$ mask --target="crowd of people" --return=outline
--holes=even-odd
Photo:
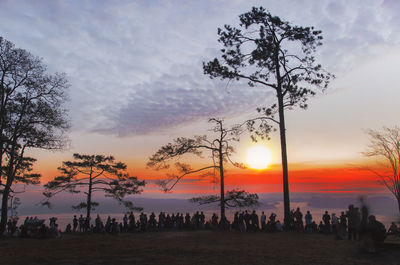
[[[56,222],[58,218],[52,217],[49,221],[49,226],[45,225],[45,220],[34,217],[29,217],[29,215],[19,227],[17,224],[19,219],[15,217],[9,219],[7,223],[7,234],[14,237],[33,238],[56,238],[61,237],[61,232]]]
[[[360,239],[365,235],[369,235],[374,241],[382,242],[387,235],[400,235],[400,229],[394,222],[387,231],[382,223],[376,220],[375,216],[369,215],[367,207],[363,206],[360,209],[350,204],[347,211],[342,211],[339,217],[334,213],[330,214],[327,210],[323,215],[321,221],[317,224],[308,210],[304,216],[299,208],[290,212],[289,219],[286,226],[279,221],[276,214],[272,213],[267,217],[263,211],[259,217],[255,210],[251,211],[235,212],[231,223],[226,217],[219,218],[215,212],[208,221],[203,212],[197,212],[193,215],[180,213],[171,214],[160,212],[157,217],[153,211],[149,216],[143,212],[137,217],[131,212],[125,215],[120,222],[110,216],[104,222],[98,214],[93,222],[82,215],[73,217],[72,222],[66,226],[65,233],[89,232],[98,233],[107,233],[114,234],[132,232],[160,231],[171,230],[196,230],[201,229],[231,231],[246,232],[254,232],[261,231],[270,232],[289,231],[304,232],[310,234],[315,233],[332,234],[338,239],[342,239],[355,240]],[[21,226],[17,227],[17,220],[11,218],[8,224],[8,234],[14,236],[43,238],[50,237],[60,237],[61,233],[55,217],[50,218],[49,226],[46,226],[45,220],[40,220],[36,217],[27,217]]]

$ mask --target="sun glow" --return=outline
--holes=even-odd
[[[251,147],[247,149],[246,160],[246,162],[250,168],[255,169],[265,169],[268,167],[272,160],[272,156],[271,152],[269,148],[263,145],[257,145]]]

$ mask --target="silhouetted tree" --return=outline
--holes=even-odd
[[[258,200],[259,198],[257,194],[251,194],[243,190],[234,190],[230,191],[227,191],[224,196],[223,200],[221,200],[221,196],[216,195],[212,195],[197,197],[190,199],[191,202],[198,203],[201,205],[206,204],[218,202],[219,202],[220,205],[222,201],[224,201],[226,207],[235,208],[239,207],[239,208],[256,206],[260,205]]]
[[[16,217],[16,211],[17,207],[21,204],[20,199],[15,195],[25,192],[25,185],[36,185],[40,184],[40,179],[41,175],[37,173],[32,173],[34,161],[36,163],[36,159],[29,157],[24,157],[18,160],[19,164],[15,166],[16,170],[14,174],[14,178],[13,183],[9,189],[8,195],[8,199],[9,203],[8,209],[11,215],[11,219]],[[22,190],[17,188],[15,184],[22,184],[24,188]],[[4,194],[4,189],[2,186],[0,189],[0,194]],[[8,170],[5,167],[4,170]]]
[[[125,195],[138,194],[142,192],[140,188],[145,185],[145,181],[140,181],[135,177],[131,177],[126,171],[126,165],[121,162],[116,162],[113,156],[95,155],[83,155],[75,153],[73,155],[74,161],[64,161],[62,166],[58,168],[62,175],[56,177],[51,181],[44,185],[45,189],[43,193],[46,198],[43,204],[50,207],[49,199],[59,193],[65,191],[72,193],[81,193],[80,187],[85,190],[86,197],[86,201],[72,207],[79,210],[86,208],[87,212],[86,216],[90,219],[91,209],[99,204],[92,201],[93,192],[100,191],[104,192],[106,197],[111,197],[117,200],[118,202],[131,210],[142,210],[142,207],[136,207],[129,201],[124,201]]]
[[[257,109],[259,113],[262,113],[262,117],[248,121],[249,130],[256,133],[252,137],[254,141],[255,136],[267,137],[273,128],[272,124],[278,124],[280,132],[283,180],[285,220],[287,223],[290,212],[289,188],[288,179],[288,169],[284,110],[298,106],[305,110],[308,98],[316,93],[316,89],[322,89],[327,88],[331,75],[322,69],[321,65],[315,63],[314,53],[317,47],[322,45],[321,31],[316,30],[312,27],[304,27],[294,26],[278,17],[271,14],[261,7],[259,8],[253,7],[251,11],[240,15],[240,27],[236,28],[226,24],[223,29],[218,29],[219,41],[224,46],[221,50],[221,59],[216,58],[212,61],[203,64],[204,72],[212,78],[235,80],[247,80],[250,86],[261,85],[276,92],[276,102],[270,106]],[[278,114],[279,120],[273,117]]]
[[[389,171],[381,172],[374,171],[380,178],[381,183],[387,187],[390,192],[394,195],[398,203],[399,213],[400,211],[400,128],[396,126],[393,128],[384,128],[383,132],[379,132],[374,130],[368,130],[367,133],[370,138],[370,143],[367,150],[363,154],[370,157],[379,157],[384,158],[384,167]]]
[[[210,140],[205,136],[196,136],[193,138],[177,138],[173,142],[161,147],[157,152],[150,157],[146,166],[157,169],[168,169],[171,161],[175,161],[185,154],[192,154],[201,157],[204,150],[210,153],[212,161],[211,165],[196,169],[193,169],[189,164],[177,162],[174,164],[180,174],[175,175],[173,174],[168,175],[167,179],[159,182],[165,192],[171,191],[178,182],[183,178],[188,175],[206,171],[203,176],[212,176],[215,178],[219,174],[220,190],[220,196],[193,198],[191,202],[198,202],[202,204],[220,201],[221,216],[225,216],[225,206],[236,200],[236,204],[253,202],[256,205],[258,198],[256,194],[249,194],[241,192],[231,191],[226,194],[230,197],[226,197],[224,185],[224,164],[229,161],[234,165],[239,167],[243,167],[243,165],[230,161],[230,155],[234,152],[234,148],[230,144],[231,141],[238,141],[238,137],[242,130],[239,126],[228,129],[224,128],[222,120],[213,118],[208,121],[215,124],[212,130],[216,135],[216,139]]]
[[[46,73],[47,69],[40,59],[22,49],[18,49],[10,42],[0,36],[0,157],[0,184],[2,191],[0,234],[2,235],[6,228],[8,201],[12,192],[12,185],[18,182],[28,184],[37,183],[40,175],[30,173],[31,166],[35,159],[25,157],[26,150],[30,148],[52,149],[53,150],[62,148],[65,143],[64,133],[69,127],[66,117],[66,110],[62,107],[66,99],[65,92],[68,86],[67,81],[63,74],[50,75]]]

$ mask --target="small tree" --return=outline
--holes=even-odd
[[[23,157],[22,159],[18,159],[18,164],[14,165],[17,170],[14,175],[13,185],[9,188],[8,197],[8,209],[10,213],[11,218],[17,218],[17,209],[21,203],[21,202],[17,195],[25,192],[25,184],[26,185],[36,185],[40,184],[40,179],[41,175],[37,173],[32,173],[34,161],[36,163],[36,159],[29,157]],[[22,184],[24,187],[22,190],[15,187],[15,184]],[[0,194],[4,194],[4,189],[2,186],[0,189]],[[7,167],[4,167],[3,170],[7,170]]]
[[[234,190],[230,191],[227,191],[224,197],[225,204],[227,208],[238,208],[236,207],[242,208],[247,207],[258,206],[259,204],[258,199],[259,199],[257,194],[251,194],[243,190]],[[197,197],[190,199],[191,202],[198,203],[201,205],[210,203],[214,203],[218,202],[221,206],[221,197],[217,195],[208,195],[210,196],[205,196]]]
[[[399,213],[400,211],[400,128],[396,126],[393,128],[384,128],[382,133],[374,130],[368,130],[367,133],[370,138],[370,143],[367,149],[363,154],[369,157],[379,157],[384,158],[384,164],[387,171],[385,172],[380,172],[374,171],[379,177],[382,184],[386,186],[389,191],[394,195],[398,203]]]
[[[176,138],[173,143],[170,143],[162,147],[154,154],[150,157],[147,166],[157,170],[162,169],[168,169],[170,166],[170,162],[180,158],[186,154],[192,154],[201,157],[204,151],[209,152],[212,160],[212,164],[198,169],[193,169],[189,164],[176,162],[174,166],[178,169],[178,174],[169,174],[166,180],[161,180],[159,184],[165,192],[171,191],[178,182],[187,175],[195,174],[201,172],[207,172],[202,176],[211,176],[215,178],[219,174],[220,190],[220,196],[215,195],[196,198],[191,199],[192,202],[197,202],[201,204],[219,202],[220,204],[221,217],[225,217],[225,210],[226,206],[239,206],[243,204],[254,205],[258,204],[258,196],[255,194],[249,194],[243,191],[230,191],[225,194],[224,179],[224,166],[229,160],[234,166],[242,167],[242,164],[234,163],[230,160],[230,155],[234,152],[234,148],[230,144],[231,141],[237,141],[241,131],[240,127],[234,127],[230,129],[224,128],[222,120],[213,118],[208,121],[216,125],[211,129],[217,135],[215,139],[210,140],[205,136],[196,136],[193,138]]]
[[[259,108],[258,111],[263,114],[263,118],[257,118],[248,122],[250,130],[254,131],[256,123],[259,125],[255,136],[267,137],[272,128],[271,122],[278,125],[280,133],[283,179],[285,223],[289,221],[290,210],[286,140],[286,133],[284,113],[284,109],[291,109],[296,106],[306,109],[308,98],[316,93],[316,89],[322,89],[327,88],[331,75],[322,69],[321,65],[315,63],[313,54],[318,46],[322,45],[321,31],[316,30],[312,27],[305,27],[293,26],[288,22],[282,20],[278,17],[271,14],[262,7],[258,8],[254,7],[251,11],[240,15],[240,29],[225,24],[224,29],[218,29],[219,41],[223,46],[220,59],[215,59],[207,63],[203,63],[204,73],[213,78],[233,80],[246,80],[251,87],[257,85],[270,89],[276,93],[276,102],[270,106]],[[279,120],[273,117],[278,114]]]
[[[69,126],[63,104],[66,100],[65,92],[68,87],[68,83],[63,74],[57,74],[50,75],[46,73],[47,69],[40,59],[22,49],[18,49],[10,42],[0,36],[0,170],[0,184],[2,192],[0,235],[5,231],[8,217],[7,208],[13,185],[18,182],[29,184],[37,182],[40,175],[31,175],[25,166],[30,165],[36,160],[25,157],[25,152],[31,148],[48,149],[52,150],[61,149],[65,143],[64,135]]]
[[[104,192],[106,197],[111,197],[117,200],[118,202],[131,210],[142,210],[142,207],[136,207],[129,201],[124,201],[125,195],[138,194],[142,192],[140,188],[145,185],[145,181],[140,181],[135,177],[131,177],[126,171],[126,165],[121,162],[116,162],[113,156],[95,155],[83,155],[75,153],[73,155],[74,161],[64,161],[62,166],[58,168],[62,175],[56,177],[51,181],[44,185],[45,189],[43,193],[46,198],[42,204],[50,206],[49,199],[61,192],[66,191],[73,193],[81,193],[81,188],[85,189],[86,201],[74,206],[73,209],[82,209],[86,208],[87,212],[86,216],[89,220],[92,208],[99,204],[96,202],[92,201],[93,192],[99,191]]]

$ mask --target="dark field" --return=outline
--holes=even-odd
[[[0,264],[160,264],[231,264],[338,264],[342,265],[369,264],[400,264],[400,239],[389,238],[388,243],[378,249],[376,254],[363,253],[359,247],[359,242],[334,240],[331,236],[323,235],[309,235],[297,233],[249,233],[243,234],[206,231],[198,231],[196,232],[180,232],[144,233],[113,235],[101,235],[97,234],[85,235],[65,235],[60,239],[0,239]]]

